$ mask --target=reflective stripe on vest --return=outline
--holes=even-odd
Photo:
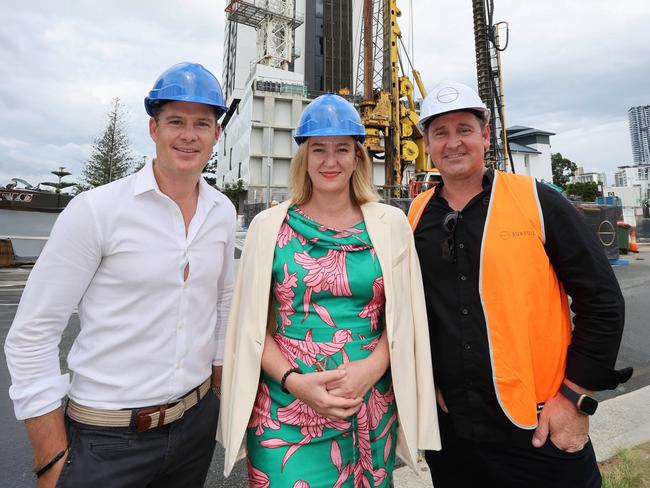
[[[544,224],[534,178],[499,172],[495,172],[481,247],[479,290],[487,328],[494,385],[500,406],[511,422],[521,428],[532,429],[537,426],[536,405],[555,396],[564,377],[567,350],[571,337],[571,323],[567,298],[544,249]]]

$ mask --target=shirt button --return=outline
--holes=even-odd
[[[462,314],[464,315],[468,315],[469,312],[467,308],[463,308],[461,311]]]
[[[466,343],[465,343],[463,347],[464,347],[465,350],[470,350],[471,348],[470,344]]]
[[[464,275],[460,275],[460,280],[462,281],[466,281],[467,279],[468,278]]]
[[[177,370],[178,369],[180,368],[180,362],[177,362],[175,366]]]
[[[463,243],[459,243],[458,246],[460,249],[464,249],[464,245]]]

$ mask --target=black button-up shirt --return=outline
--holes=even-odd
[[[514,427],[506,417],[497,402],[492,375],[486,325],[479,293],[480,251],[494,173],[489,169],[483,176],[483,191],[477,195],[458,213],[452,243],[454,259],[443,259],[442,248],[451,233],[442,227],[444,218],[453,211],[440,193],[440,186],[425,208],[414,235],[423,276],[435,380],[443,395],[455,430],[460,437],[477,441],[496,441],[509,439]],[[595,390],[615,388],[627,376],[613,369],[621,338],[624,319],[624,302],[616,279],[599,241],[578,212],[561,194],[541,183],[536,184],[543,215],[546,238],[545,250],[566,292],[572,299],[574,331],[567,358],[566,377],[580,386]],[[500,284],[506,287],[517,287],[514,275],[511,281]]]

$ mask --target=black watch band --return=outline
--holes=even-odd
[[[580,412],[586,415],[592,415],[596,412],[599,402],[589,395],[576,392],[563,382],[560,387],[560,393],[574,404],[578,410]]]

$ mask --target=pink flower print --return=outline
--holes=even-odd
[[[310,485],[306,482],[302,480],[299,480],[295,482],[292,488],[310,488]]]
[[[326,308],[318,304],[314,301],[311,302],[315,310],[323,322],[332,327],[336,327],[336,326],[331,316]]]
[[[286,262],[283,269],[284,271],[284,277],[282,283],[277,282],[274,286],[274,293],[279,305],[279,311],[281,318],[281,328],[283,332],[287,326],[291,326],[291,322],[289,316],[295,313],[293,306],[293,299],[295,295],[293,288],[297,287],[298,283],[297,277],[297,273],[288,274],[288,265]]]
[[[296,443],[292,443],[279,438],[268,439],[260,442],[261,446],[271,448],[289,447],[282,460],[282,470],[292,455],[302,446],[310,443],[312,439],[321,437],[325,427],[342,431],[350,429],[351,423],[344,420],[334,419],[329,419],[319,415],[315,410],[296,398],[292,403],[285,407],[277,408],[278,420],[282,423],[301,427],[301,433],[304,437]]]
[[[255,402],[252,411],[250,419],[248,424],[248,428],[256,427],[256,435],[259,436],[263,434],[265,427],[274,430],[278,430],[280,427],[280,423],[272,419],[270,410],[271,402],[268,385],[264,382],[260,381]]]
[[[372,471],[372,459],[370,447],[368,416],[368,410],[366,404],[362,403],[361,407],[356,415],[357,427],[357,447],[359,451],[359,461],[365,470],[369,470]]]
[[[376,437],[376,441],[377,440],[381,439],[387,435],[389,435],[393,424],[397,421],[397,411],[395,411],[391,416],[388,421],[386,425],[380,435]]]
[[[307,319],[309,312],[309,305],[312,303],[311,298],[313,292],[329,291],[333,296],[351,296],[351,292],[347,275],[346,264],[346,252],[332,249],[330,249],[325,256],[318,258],[311,257],[307,252],[295,253],[294,256],[295,262],[308,271],[307,275],[303,278],[306,288],[303,298],[303,305],[305,314],[303,321]],[[315,309],[323,321],[334,327],[331,317],[324,307],[319,307]]]
[[[384,447],[384,463],[387,463],[391,452],[392,446],[392,433],[389,433],[385,444]]]
[[[295,232],[292,227],[288,223],[289,219],[289,215],[287,215],[281,227],[278,235],[277,244],[281,250],[293,237],[297,238],[302,245],[306,244],[307,240],[301,235]]]
[[[387,476],[387,470],[384,468],[380,468],[378,469],[373,471],[374,485],[375,486],[380,486],[383,482]]]
[[[351,463],[348,463],[342,471],[340,471],[340,474],[338,478],[332,488],[341,488],[343,485],[347,480],[352,473],[353,471],[353,467]]]
[[[343,349],[346,343],[352,340],[352,334],[350,330],[346,329],[338,329],[333,335],[333,342],[313,342],[312,335],[312,329],[309,329],[305,335],[305,339],[301,340],[288,338],[280,334],[275,334],[274,339],[285,357],[294,367],[298,366],[295,360],[297,358],[304,362],[306,365],[311,366],[316,362],[316,356],[321,354],[327,356],[332,355]]]
[[[362,349],[370,351],[374,351],[380,339],[380,337],[376,337],[376,338],[372,340],[368,343],[364,345],[361,346]]]
[[[361,407],[356,416],[356,445],[359,455],[358,461],[354,467],[354,483],[355,487],[364,486],[370,487],[369,481],[365,475],[365,471],[373,473],[372,460],[372,456],[370,446],[369,427],[368,423],[367,408],[362,402]]]
[[[270,484],[270,479],[266,473],[252,466],[249,458],[248,461],[248,468],[249,488],[269,488]]]
[[[336,468],[339,473],[341,472],[342,464],[342,458],[340,448],[338,443],[336,439],[332,439],[331,443],[330,452],[332,463]]]
[[[325,428],[335,429],[343,432],[349,429],[351,425],[349,421],[338,419],[330,419],[320,415],[312,408],[297,398],[287,406],[278,408],[277,413],[279,422],[302,427],[300,430],[302,435],[313,439],[322,436],[323,430]]]
[[[359,234],[363,233],[363,230],[354,228],[355,227],[350,227],[350,228],[340,231],[333,235],[332,234],[332,238],[336,239],[340,239],[347,238],[355,234]]]
[[[371,299],[361,311],[359,314],[360,319],[369,317],[371,321],[371,330],[378,330],[378,322],[385,303],[384,286],[383,277],[379,277],[373,282],[372,287],[373,295]]]
[[[373,387],[367,404],[369,428],[373,430],[378,426],[384,414],[388,412],[388,408],[394,401],[394,393],[392,387],[383,395],[377,388]]]

